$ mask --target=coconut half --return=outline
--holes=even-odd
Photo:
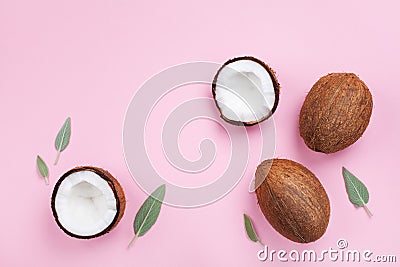
[[[249,126],[254,125],[269,118],[276,110],[279,100],[279,89],[280,87],[274,72],[269,66],[259,59],[248,56],[229,59],[218,71],[214,78],[212,86],[212,91],[214,99],[223,119],[228,122],[235,125],[242,125]]]
[[[122,217],[124,213],[126,202],[125,196],[121,186],[115,178],[108,172],[100,168],[88,166],[77,167],[67,172],[58,180],[53,191],[51,205],[53,215],[58,225],[64,232],[73,237],[84,239],[88,239],[100,236],[106,234],[116,226]]]

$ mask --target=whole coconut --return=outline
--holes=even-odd
[[[315,83],[306,97],[301,109],[299,121],[300,134],[309,148],[315,151],[330,154],[342,150],[356,142],[363,134],[369,123],[372,111],[373,103],[371,94],[366,84],[362,81],[353,73],[332,73],[321,78]]]
[[[302,165],[293,161],[285,159],[264,160],[257,168],[256,173],[256,181],[262,182],[260,186],[255,190],[260,208],[266,218],[276,231],[292,241],[302,243],[307,243],[315,241],[321,237],[325,232],[329,223],[330,213],[330,204],[329,199],[323,187],[314,174]]]

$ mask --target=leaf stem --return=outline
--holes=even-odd
[[[139,236],[135,234],[135,235],[132,239],[128,245],[128,250],[131,246],[132,248],[132,246],[135,242],[138,237]]]
[[[264,249],[265,248],[265,244],[264,244],[260,241],[259,240],[255,243],[257,243]]]
[[[49,185],[49,181],[48,177],[44,177],[45,181],[45,184],[48,185]]]
[[[58,165],[56,164],[58,163],[61,152],[62,151],[57,151],[57,155],[55,160],[54,165]]]
[[[373,215],[373,214],[369,209],[366,204],[363,206],[369,216],[372,217]]]

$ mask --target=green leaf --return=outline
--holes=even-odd
[[[36,161],[38,170],[40,174],[45,180],[46,185],[48,185],[49,184],[48,179],[48,168],[46,164],[43,160],[38,154],[37,157]]]
[[[346,189],[349,199],[355,206],[360,207],[364,207],[370,217],[372,215],[371,211],[368,208],[366,204],[368,203],[369,199],[369,193],[365,185],[356,177],[351,173],[344,167],[342,169],[342,173],[345,181]]]
[[[156,189],[145,201],[140,208],[135,217],[133,226],[134,228],[135,235],[129,244],[128,248],[132,246],[134,242],[138,237],[142,236],[149,231],[151,227],[155,224],[160,212],[162,203],[164,199],[166,187],[165,185],[162,185]]]
[[[244,214],[244,222],[245,228],[247,235],[251,241],[255,242],[259,242],[259,239],[256,233],[255,232],[253,225],[251,221],[251,220],[248,215]]]
[[[71,121],[70,117],[68,117],[59,131],[56,137],[55,143],[55,147],[58,153],[54,163],[54,165],[56,165],[59,159],[61,152],[65,150],[69,143],[71,134]]]

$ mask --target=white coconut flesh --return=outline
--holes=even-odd
[[[106,229],[113,221],[117,212],[116,199],[113,191],[107,182],[97,174],[91,171],[77,171],[66,177],[61,183],[58,189],[55,199],[55,208],[60,224],[68,231],[79,236],[91,236],[99,233]]]
[[[242,59],[230,63],[226,65],[220,70],[215,83],[215,99],[223,117],[229,120],[247,123],[258,122],[270,116],[275,103],[275,95],[274,84],[271,76],[264,66],[257,62],[249,59]]]

